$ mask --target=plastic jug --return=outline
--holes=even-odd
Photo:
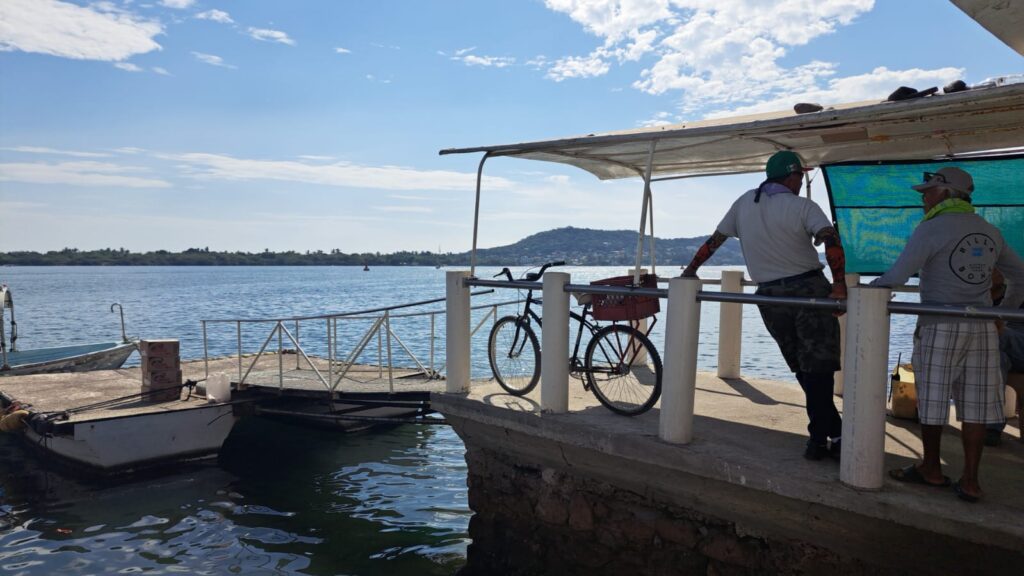
[[[210,402],[228,402],[231,398],[231,394],[230,379],[226,373],[211,373],[206,381],[206,396]]]

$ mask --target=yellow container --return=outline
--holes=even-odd
[[[917,420],[917,396],[913,369],[911,364],[898,364],[891,375],[891,389],[889,405],[889,413],[896,418]]]

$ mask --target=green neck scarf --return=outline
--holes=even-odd
[[[924,222],[942,214],[968,214],[976,212],[974,206],[962,199],[956,198],[949,198],[936,205],[924,215]]]

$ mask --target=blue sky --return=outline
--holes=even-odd
[[[122,247],[135,251],[205,247],[217,250],[463,251],[471,245],[476,156],[438,156],[439,149],[544,139],[741,113],[787,109],[801,100],[827,104],[883,98],[901,84],[921,88],[1022,72],[1022,58],[945,0],[780,0],[520,0],[491,1],[189,0],[77,2],[50,0],[1,0],[0,5],[0,251]],[[480,246],[503,245],[535,232],[568,225],[607,229],[637,228],[642,184],[638,180],[603,182],[572,168],[510,158],[488,162],[481,211]],[[655,192],[655,231],[660,238],[708,235],[733,199],[761,179],[748,175],[660,183]]]

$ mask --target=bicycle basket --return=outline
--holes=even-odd
[[[635,295],[600,295],[594,294],[593,299],[592,313],[595,320],[617,321],[638,320],[652,316],[660,312],[660,299],[656,297]],[[633,281],[635,276],[628,275],[593,281],[591,285],[636,287]],[[639,287],[648,288],[657,288],[657,276],[653,274],[642,274],[640,278]]]

